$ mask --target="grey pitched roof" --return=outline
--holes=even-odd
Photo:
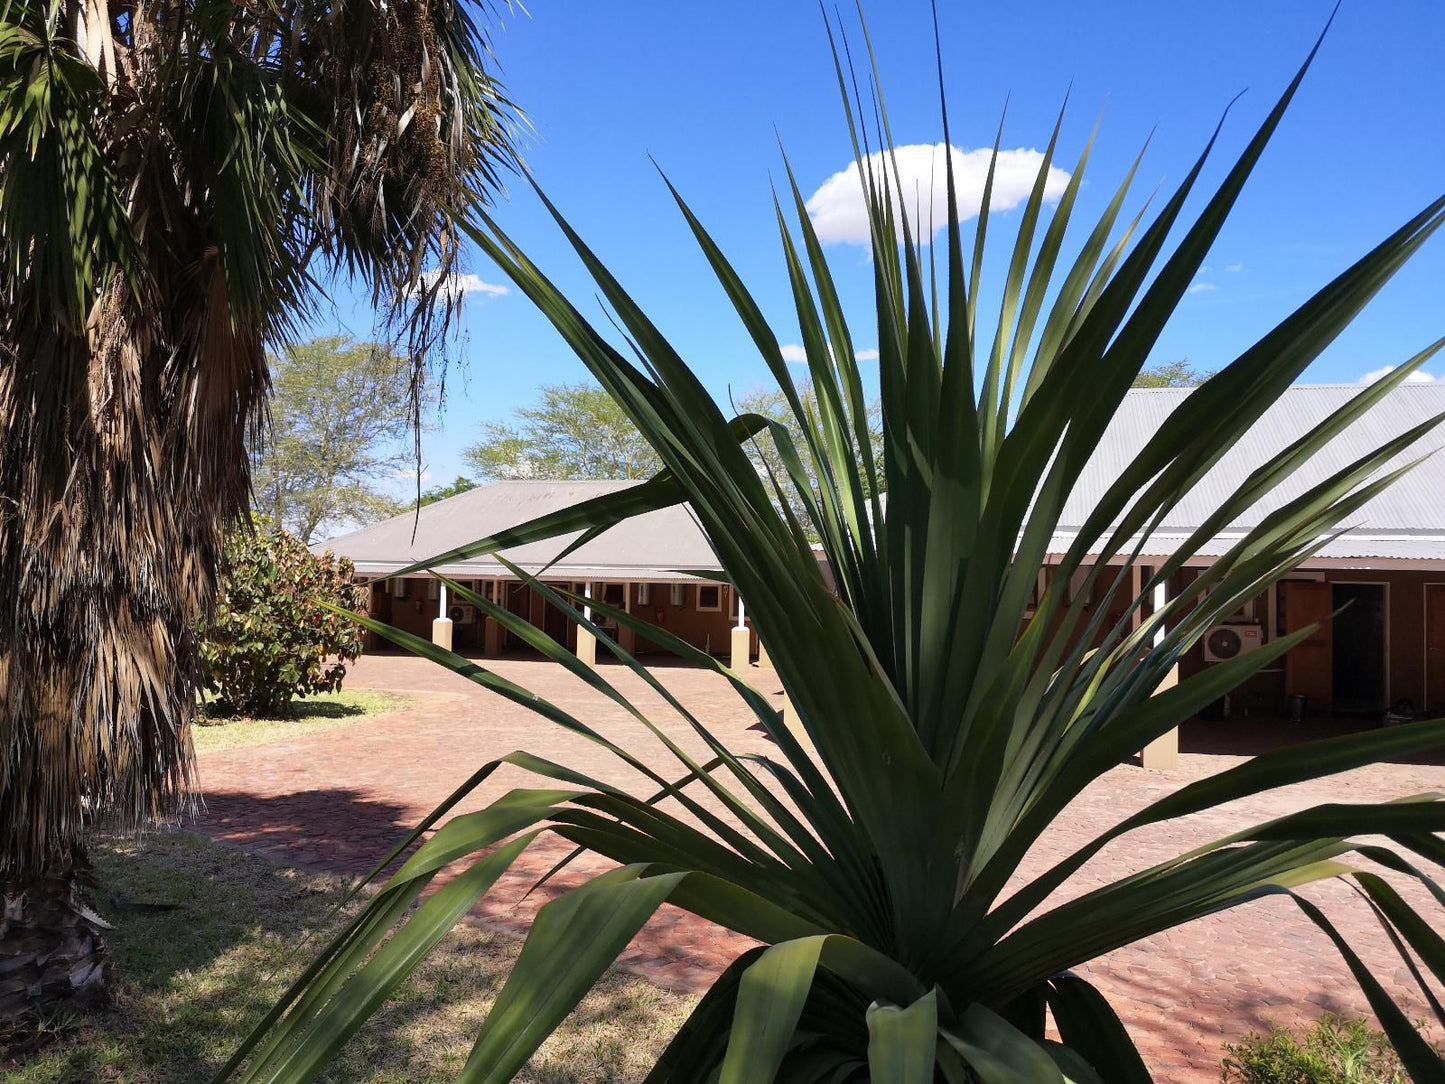
[[[591,498],[637,484],[631,481],[502,481],[474,489],[312,547],[316,551],[329,550],[352,559],[361,575],[383,575],[408,565]],[[721,567],[689,507],[674,506],[624,521],[575,551],[551,570],[560,579],[663,579],[688,578],[686,571],[718,571]],[[578,536],[574,534],[555,540],[518,547],[504,553],[507,559],[535,574]],[[439,571],[462,577],[508,576],[507,570],[492,558],[478,558],[442,566]]]
[[[381,575],[549,512],[637,483],[625,481],[517,481],[494,483],[424,507],[417,518],[412,512],[314,546],[350,557],[363,575]],[[1347,533],[1329,544],[1316,562],[1361,566],[1410,565],[1445,568],[1445,455],[1433,455],[1351,517]],[[1171,554],[1252,470],[1340,408],[1362,388],[1352,385],[1301,385],[1289,389],[1176,508],[1144,544],[1144,556]],[[575,552],[553,569],[559,578],[653,579],[687,578],[687,570],[717,572],[721,567],[689,508],[680,505],[623,522]],[[1223,553],[1239,535],[1284,503],[1387,440],[1445,410],[1445,382],[1403,384],[1343,432],[1280,487],[1198,551],[1205,558]],[[1128,394],[1066,505],[1049,550],[1061,555],[1097,501],[1190,390],[1186,389],[1138,389]],[[505,556],[535,573],[576,537],[516,548]],[[507,575],[493,559],[477,559],[442,567],[447,574],[478,577]],[[1444,427],[1432,432],[1386,467],[1399,465],[1445,447]]]
[[[1329,544],[1315,563],[1372,564],[1433,564],[1445,568],[1445,456],[1432,455],[1350,517],[1347,533]],[[1339,409],[1362,389],[1358,384],[1292,386],[1168,516],[1145,544],[1144,555],[1168,555],[1257,467]],[[1247,529],[1289,500],[1380,445],[1445,410],[1445,381],[1402,384],[1346,429],[1285,482],[1200,550],[1202,556],[1219,555]],[[1139,389],[1129,393],[1067,503],[1050,550],[1061,554],[1101,496],[1176,407],[1190,394],[1190,389]],[[1444,426],[1434,430],[1385,466],[1389,469],[1445,448]]]

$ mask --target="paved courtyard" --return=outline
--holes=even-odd
[[[408,709],[390,716],[261,747],[208,754],[200,762],[207,809],[199,828],[218,840],[270,854],[291,864],[345,874],[364,873],[414,824],[483,762],[523,748],[619,785],[644,788],[643,779],[596,747],[432,664],[405,656],[363,657],[347,685],[404,692],[412,698]],[[1085,968],[1124,1016],[1160,1082],[1216,1081],[1223,1043],[1273,1019],[1288,1023],[1329,1009],[1363,1013],[1365,1002],[1329,942],[1290,902],[1272,898],[1121,949]],[[1074,879],[1070,892],[1085,891],[1253,823],[1321,802],[1371,801],[1445,788],[1445,766],[1398,764],[1378,766],[1245,801],[1117,840]],[[1239,757],[1187,753],[1180,771],[1162,773],[1122,765],[1088,789],[1030,857],[1028,869],[1037,871],[1143,806],[1186,783],[1237,762]],[[697,992],[749,942],[666,907],[626,951],[623,965],[667,988]],[[550,663],[513,658],[489,663],[496,671],[564,708],[659,766],[668,763],[664,748],[620,708]],[[604,863],[591,856],[527,899],[526,891],[568,848],[557,841],[542,841],[478,909],[479,920],[523,933],[535,908]],[[1332,882],[1309,889],[1415,1017],[1425,1013],[1412,981],[1366,908],[1346,885]],[[718,676],[684,667],[659,667],[656,676],[735,750],[770,749],[737,699]],[[699,755],[702,742],[639,678],[614,665],[601,671],[682,746]],[[459,808],[473,809],[534,778],[507,766]],[[759,688],[781,706],[781,689],[770,671],[753,670]]]

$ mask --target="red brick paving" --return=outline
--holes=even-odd
[[[200,763],[208,810],[199,828],[216,839],[268,853],[289,863],[346,874],[363,873],[478,765],[516,749],[526,749],[615,784],[642,788],[646,781],[596,746],[432,664],[408,657],[368,656],[355,665],[351,685],[406,692],[415,699],[409,709],[389,717],[265,746],[206,755]],[[1101,987],[1124,1017],[1160,1082],[1217,1081],[1222,1043],[1275,1019],[1287,1024],[1325,1010],[1367,1011],[1348,971],[1324,936],[1287,900],[1267,899],[1128,946],[1080,969]],[[1111,845],[1071,882],[1070,894],[1087,890],[1250,824],[1324,801],[1374,801],[1445,787],[1445,766],[1392,763],[1249,799],[1179,821],[1138,831]],[[1179,771],[1161,773],[1120,765],[1081,795],[1030,856],[1025,872],[1037,872],[1135,810],[1185,784],[1239,762],[1239,757],[1186,753]],[[623,954],[622,965],[668,988],[697,992],[750,942],[674,908],[665,908]],[[619,708],[551,663],[508,658],[489,663],[496,671],[547,698],[659,766],[670,760],[662,745]],[[544,890],[524,899],[525,890],[569,848],[544,836],[478,910],[483,920],[523,933],[536,907],[606,862],[588,855]],[[1331,881],[1308,889],[1413,1016],[1426,1008],[1377,924],[1347,885]],[[655,671],[669,689],[736,750],[766,749],[746,710],[716,674],[666,666]],[[619,667],[604,666],[601,671],[688,752],[700,755],[703,744],[640,679]],[[535,785],[535,778],[506,765],[459,810],[475,809],[515,786]],[[760,689],[781,703],[781,690],[771,672],[754,670]]]

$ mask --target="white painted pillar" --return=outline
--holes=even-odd
[[[432,642],[436,645],[450,651],[453,644],[453,623],[448,616],[447,588],[445,582],[438,581],[438,616],[432,622]]]
[[[736,671],[751,665],[751,630],[747,627],[744,601],[740,593],[734,590],[737,603],[737,622],[731,631],[730,644],[730,667]]]
[[[593,633],[579,625],[577,629],[577,647],[576,654],[580,661],[589,666],[596,666],[596,638]],[[592,599],[593,585],[591,581],[587,581],[584,585],[584,599]],[[586,620],[592,621],[592,609],[590,605],[584,604],[583,615]]]
[[[1151,742],[1142,751],[1141,761],[1144,768],[1167,770],[1177,769],[1179,762],[1179,747],[1178,730],[1175,728]],[[1152,603],[1155,615],[1160,613],[1168,603],[1167,583],[1159,583],[1154,586]],[[1177,685],[1179,679],[1177,662],[1155,690],[1155,695]],[[1161,624],[1156,630],[1154,637],[1155,646],[1162,645],[1166,636],[1166,628]]]

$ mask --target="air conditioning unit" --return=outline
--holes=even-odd
[[[1204,637],[1204,660],[1210,663],[1223,662],[1259,648],[1264,643],[1263,628],[1256,624],[1227,624],[1215,627]]]
[[[448,616],[453,622],[461,624],[474,623],[477,618],[477,610],[475,606],[468,604],[453,604],[448,609]]]

